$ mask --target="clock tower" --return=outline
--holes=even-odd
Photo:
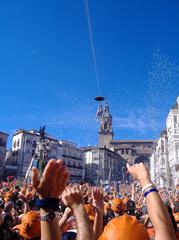
[[[110,115],[108,102],[106,101],[102,110],[101,111],[100,121],[100,125],[98,133],[99,133],[98,143],[99,147],[105,147],[109,148],[110,144],[110,142],[113,138],[114,134],[113,135],[112,122],[112,116]]]

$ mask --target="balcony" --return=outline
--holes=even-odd
[[[70,168],[83,169],[83,167],[82,166],[78,166],[69,164],[66,166]]]
[[[62,157],[67,158],[69,158],[82,161],[84,160],[81,158],[76,157],[68,155],[63,154]]]

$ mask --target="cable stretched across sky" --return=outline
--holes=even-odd
[[[92,30],[91,22],[90,17],[89,11],[88,0],[84,0],[85,12],[86,17],[88,26],[89,37],[91,49],[92,53],[93,61],[95,71],[97,86],[99,96],[100,94],[100,82],[99,73],[97,65],[96,56],[94,44]]]

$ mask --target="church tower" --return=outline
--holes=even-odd
[[[113,138],[114,134],[113,135],[112,122],[112,116],[110,115],[108,102],[106,101],[103,108],[101,112],[100,121],[100,125],[98,133],[99,133],[98,138],[99,136],[98,142],[98,146],[101,147],[105,147],[109,148],[110,144],[110,142]]]

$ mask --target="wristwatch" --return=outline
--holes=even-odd
[[[56,215],[57,214],[53,211],[51,211],[41,216],[41,221],[45,221],[50,222],[55,219]]]

